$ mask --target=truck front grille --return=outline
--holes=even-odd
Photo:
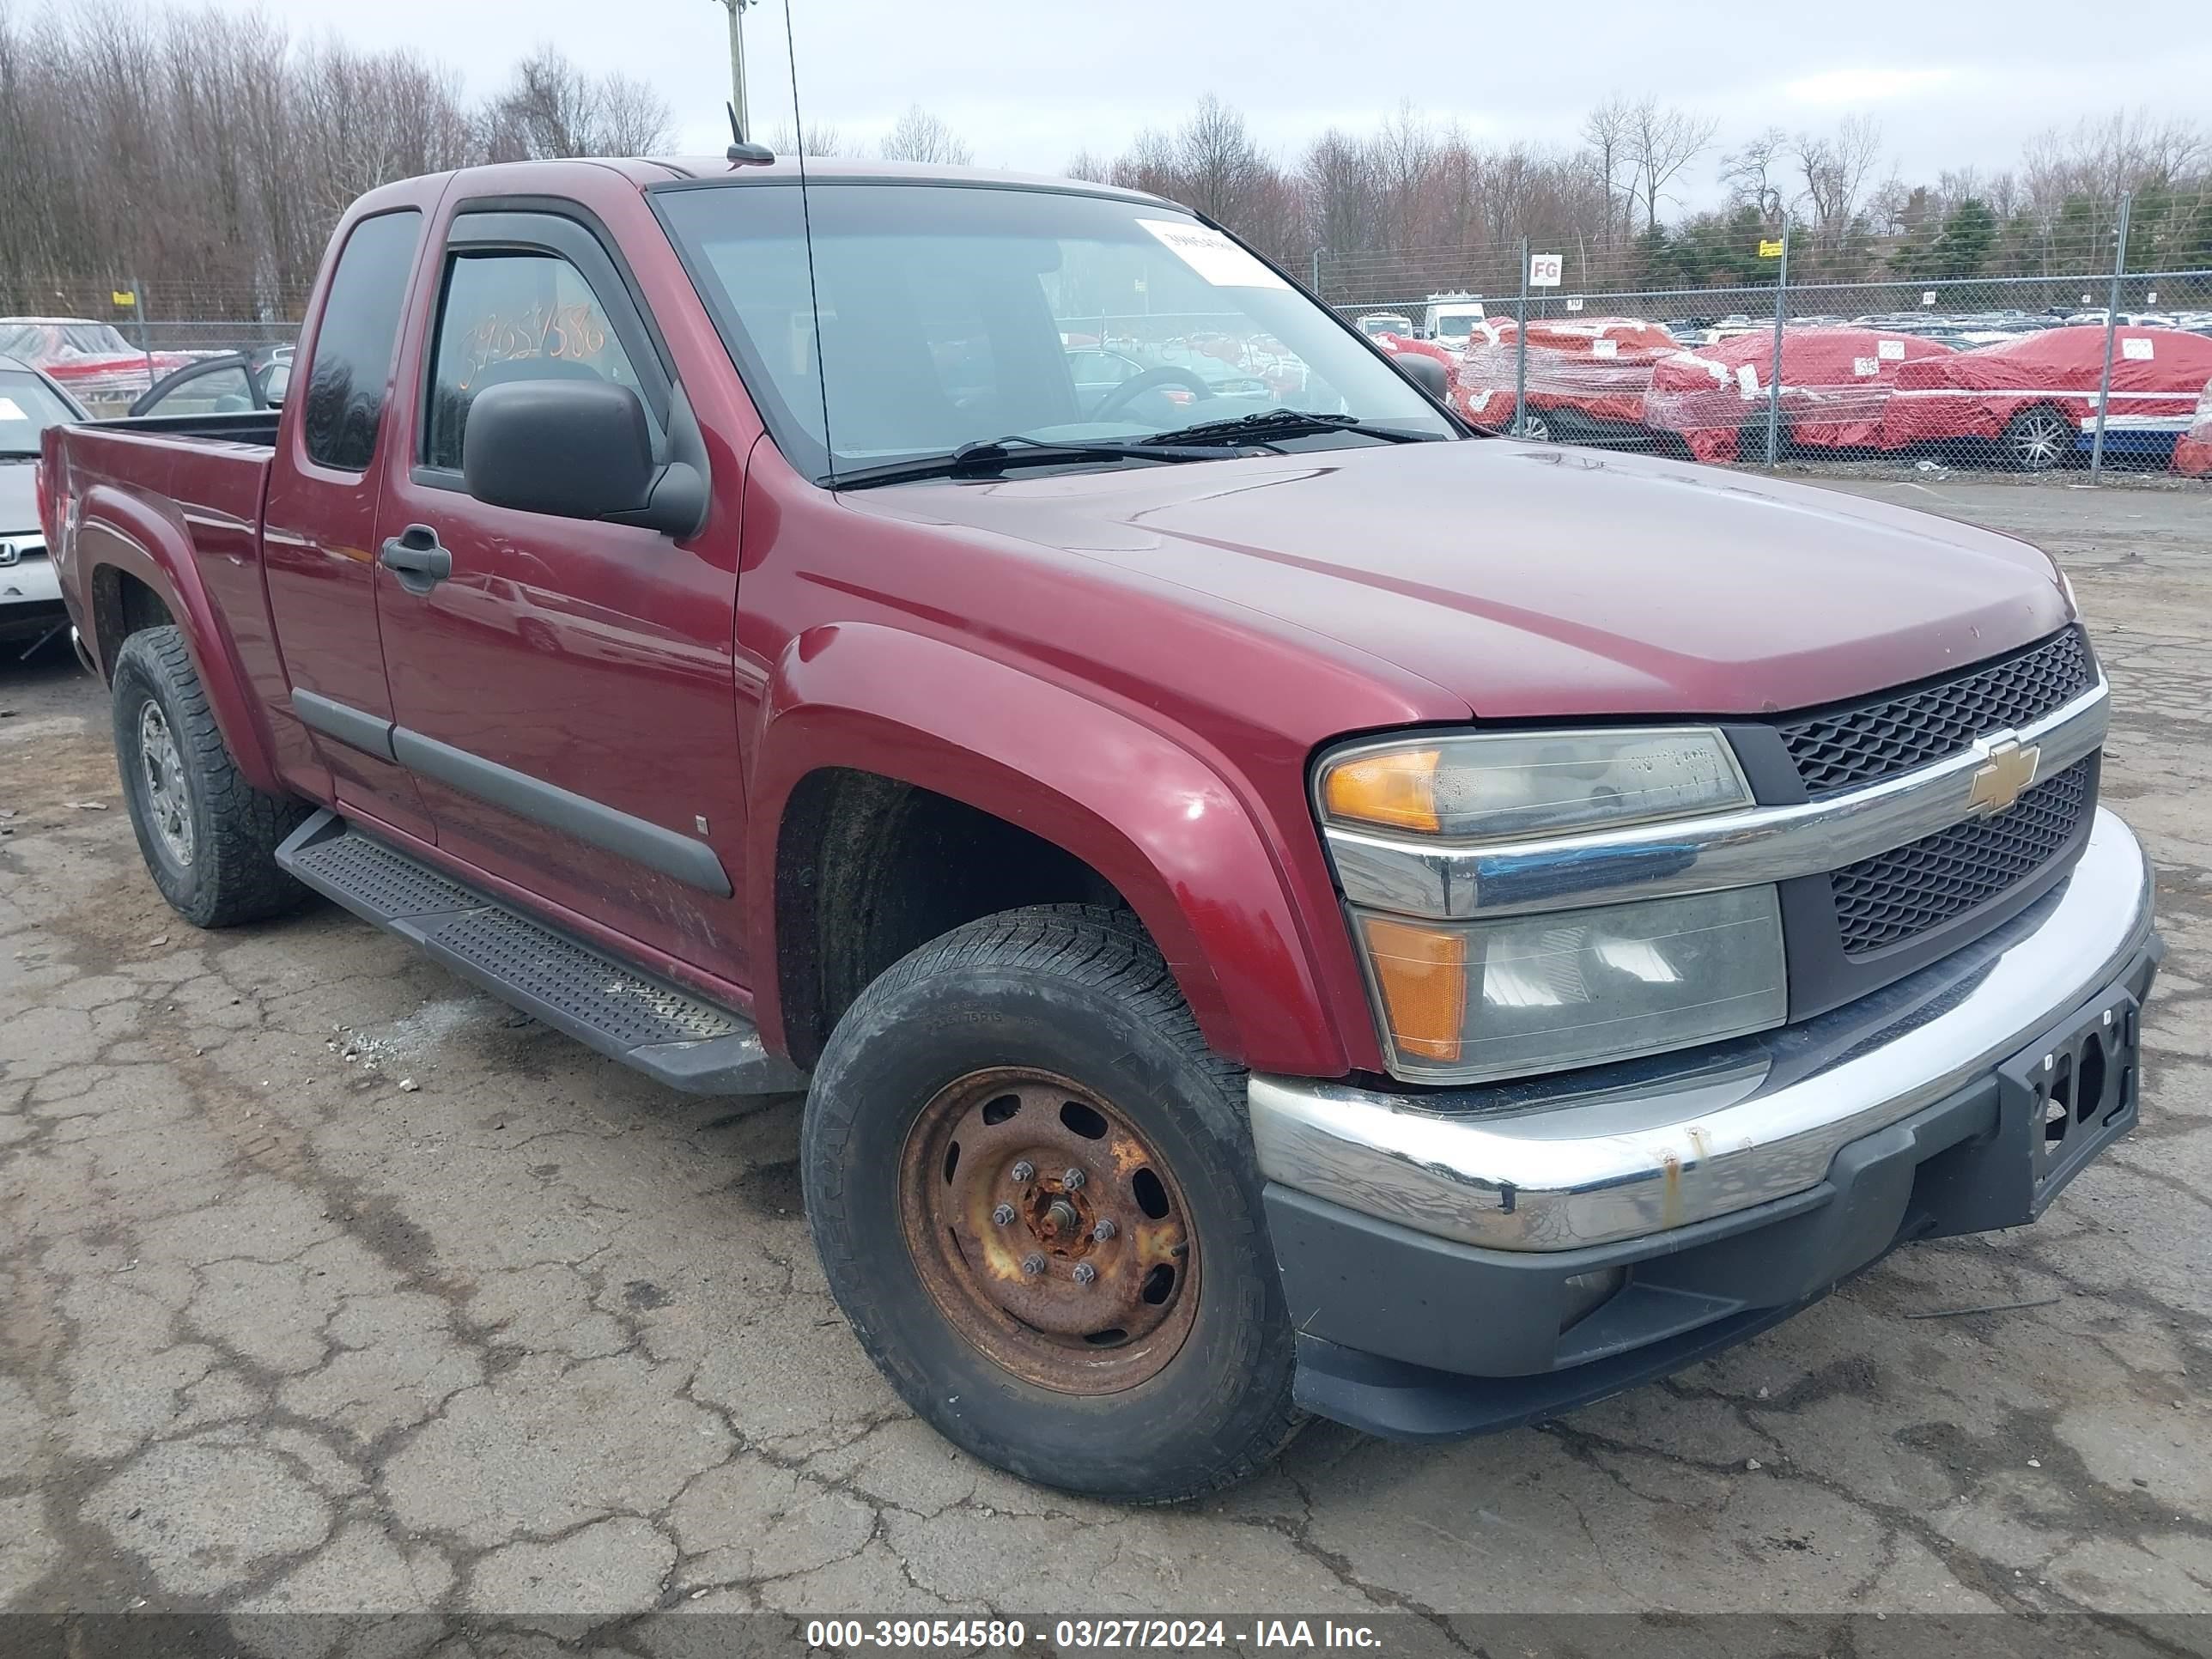
[[[2070,843],[2093,805],[2092,757],[2027,790],[2010,809],[1994,817],[1966,821],[1917,841],[1836,871],[1830,877],[1844,953],[1855,957],[1901,943],[1986,903],[2035,873]]]
[[[2096,671],[2081,629],[2070,627],[2035,646],[1959,676],[1795,720],[1777,727],[1812,799],[1897,775],[1957,753],[1987,732],[2018,727],[2057,708],[2093,685]]]

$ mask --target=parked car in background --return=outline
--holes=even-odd
[[[1682,349],[1665,326],[1635,318],[1602,318],[1530,320],[1527,330],[1525,413],[1516,409],[1521,331],[1511,319],[1485,319],[1458,356],[1452,401],[1465,419],[1487,431],[1514,431],[1530,440],[1641,447],[1656,437],[1644,422],[1644,399],[1656,363]]]
[[[131,405],[128,413],[134,417],[153,415],[181,416],[239,412],[281,407],[288,386],[294,348],[289,345],[259,347],[198,359],[162,378]]]
[[[1476,296],[1462,292],[1431,295],[1425,306],[1421,330],[1422,337],[1441,343],[1448,351],[1456,352],[1464,346],[1469,335],[1486,315],[1484,306]]]
[[[1919,337],[1854,328],[1784,328],[1780,344],[1779,439],[1786,446],[1837,448],[1876,446],[1881,441],[1882,414],[1905,365],[1917,360],[1952,356],[1948,345]],[[1656,430],[1678,434],[1696,459],[1724,464],[1765,454],[1776,346],[1772,334],[1752,332],[1727,338],[1695,352],[1678,354],[1655,364],[1644,402],[1644,423]]]
[[[50,376],[17,360],[0,356],[0,640],[38,640],[67,623],[62,597],[40,523],[35,474],[44,434],[52,427],[88,421],[88,412]]]
[[[83,319],[52,318],[0,318],[0,355],[42,369],[95,416],[121,413],[160,376],[196,360],[191,353],[145,350],[130,343],[114,325]]]
[[[2045,471],[2086,458],[2093,446],[2106,351],[2106,326],[2095,324],[2052,329],[1936,362],[1911,364],[1883,412],[1880,442],[1889,449],[1926,444],[1996,446],[2007,463],[2023,471]],[[2191,428],[2205,379],[2212,374],[2212,337],[2176,330],[2123,326],[2112,331],[2111,404],[2106,421],[2104,451],[2163,465],[2172,459],[2179,437]]]
[[[2212,380],[2208,380],[2200,398],[2190,431],[2178,440],[2172,460],[2174,471],[2191,476],[2212,476]]]
[[[1404,314],[1389,312],[1362,313],[1356,319],[1355,325],[1370,338],[1379,338],[1387,333],[1409,337],[1414,332],[1412,319]]]

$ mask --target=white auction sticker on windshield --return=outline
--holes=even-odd
[[[1285,289],[1291,285],[1243,248],[1219,233],[1190,222],[1140,219],[1136,222],[1176,254],[1209,285]]]
[[[1619,342],[1605,338],[1596,338],[1592,341],[1592,354],[1594,357],[1602,359],[1613,359],[1618,357]]]
[[[2154,361],[2154,342],[2149,338],[2139,337],[2123,337],[2121,343],[2123,358],[2132,361]]]
[[[1905,357],[1905,343],[1903,340],[1891,339],[1883,339],[1878,342],[1878,356],[1883,361],[1904,361]]]
[[[28,417],[18,404],[10,398],[0,396],[0,420],[16,422],[27,421]]]

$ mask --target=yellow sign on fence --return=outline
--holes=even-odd
[[[1765,258],[1779,258],[1784,253],[1784,243],[1779,240],[1762,240],[1759,246],[1759,257]]]
[[[113,290],[111,296],[112,303],[118,307],[135,307],[137,303],[137,296],[135,291],[123,290]]]

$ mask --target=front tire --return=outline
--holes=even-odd
[[[801,1137],[806,1211],[832,1291],[871,1358],[916,1413],[975,1456],[1040,1484],[1122,1502],[1175,1503],[1232,1486],[1269,1463],[1304,1420],[1291,1402],[1293,1338],[1266,1230],[1243,1103],[1243,1072],[1209,1052],[1160,955],[1130,918],[1100,908],[1060,905],[1011,911],[960,928],[908,955],[867,988],[839,1024],[814,1074]]]
[[[114,738],[125,797],[144,862],[162,895],[180,916],[199,927],[216,928],[268,918],[290,910],[305,896],[306,889],[274,863],[275,848],[310,810],[303,801],[262,793],[240,777],[209,709],[204,689],[178,629],[171,624],[130,635],[117,654],[112,691]]]

